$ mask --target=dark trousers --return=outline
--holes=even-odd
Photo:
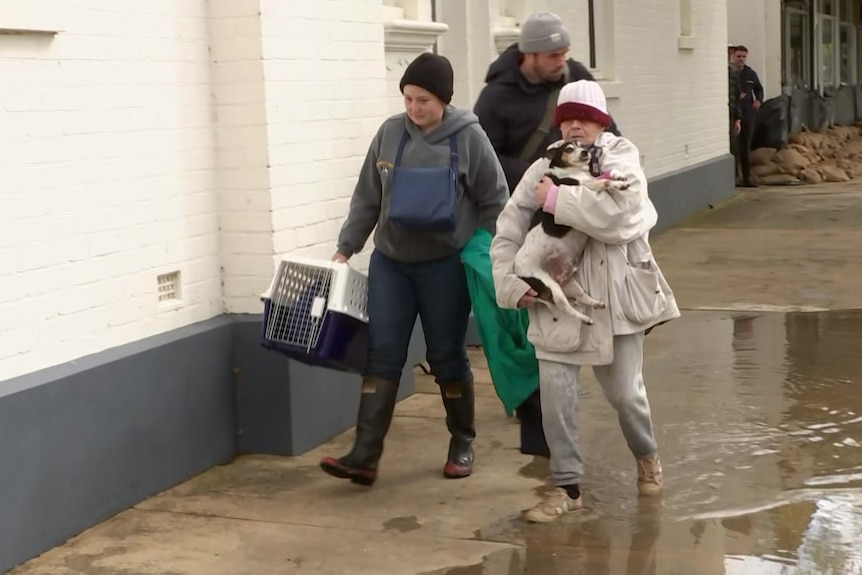
[[[741,132],[734,138],[735,142],[733,149],[736,161],[737,170],[741,175],[743,182],[748,183],[752,181],[750,157],[751,147],[753,139],[755,124],[755,118],[743,118],[741,124]]]
[[[369,343],[365,375],[376,377],[393,382],[400,381],[417,315],[420,317],[427,347],[426,358],[437,383],[442,385],[466,381],[473,377],[466,351],[466,332],[471,306],[465,272],[458,252],[446,258],[429,262],[409,263],[398,262],[375,250],[370,258],[368,303],[369,323]]]
[[[550,458],[550,450],[544,432],[540,392],[538,388],[516,408],[516,414],[520,423],[520,438],[521,444],[520,451],[524,454]]]

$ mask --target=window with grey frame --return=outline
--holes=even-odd
[[[793,0],[786,2],[784,11],[783,82],[785,86],[800,88],[807,88],[811,86],[812,48],[811,39],[812,35],[809,3],[805,0]]]
[[[846,85],[854,84],[858,81],[857,56],[858,30],[857,26],[859,10],[859,4],[857,0],[841,0],[839,16],[838,61],[839,83]]]
[[[819,56],[818,60],[819,72],[819,86],[826,88],[831,88],[838,85],[836,62],[837,50],[836,17],[836,0],[820,0],[817,18],[819,26],[819,44],[818,48]]]

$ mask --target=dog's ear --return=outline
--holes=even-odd
[[[565,146],[567,142],[560,140],[551,144],[545,149],[544,154],[545,159],[552,159],[557,156],[560,152]]]

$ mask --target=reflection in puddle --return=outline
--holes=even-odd
[[[803,536],[803,541],[798,551],[799,573],[845,573],[849,574],[862,573],[862,553],[860,553],[860,541],[862,541],[862,499],[857,492],[825,497],[816,502],[817,508],[812,517],[808,528]]]
[[[476,532],[477,539],[507,543],[513,547],[490,555],[483,564],[440,572],[489,574],[690,575],[845,575],[862,574],[862,418],[862,312],[847,312],[732,314],[687,312],[683,318],[657,330],[647,338],[645,373],[665,470],[666,491],[660,500],[646,500],[636,497],[634,465],[622,439],[616,418],[586,370],[580,410],[587,477],[584,483],[586,512],[549,525],[530,526],[517,517]],[[545,470],[536,462],[521,469],[521,474],[545,481]]]
[[[766,556],[762,557],[738,556],[729,555],[725,559],[725,571],[726,575],[794,575],[798,573],[796,567],[791,563],[787,563],[780,559]]]

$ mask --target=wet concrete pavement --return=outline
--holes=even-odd
[[[857,247],[862,240],[862,181],[840,184],[740,190],[737,197],[718,209],[708,210],[682,225],[653,239],[652,244],[680,302],[687,309],[790,309],[813,310],[858,308],[862,302],[862,275],[856,273],[859,260]]]
[[[419,392],[398,405],[377,484],[371,489],[358,488],[321,474],[316,465],[321,455],[345,452],[354,436],[350,430],[327,445],[296,458],[243,457],[144,502],[14,571],[14,575],[142,574],[225,575],[306,573],[484,575],[632,574],[829,575],[862,573],[862,343],[862,284],[856,253],[862,196],[853,184],[755,191],[653,240],[654,248],[684,311],[683,318],[655,330],[646,340],[645,374],[666,476],[665,492],[660,499],[637,498],[636,471],[612,412],[588,369],[585,373],[580,410],[586,470],[584,512],[548,525],[527,525],[519,516],[548,486],[547,461],[519,454],[517,425],[505,418],[477,349],[472,351],[477,375],[477,465],[473,478],[451,482],[441,476],[447,441],[442,405],[432,381],[420,381]]]

